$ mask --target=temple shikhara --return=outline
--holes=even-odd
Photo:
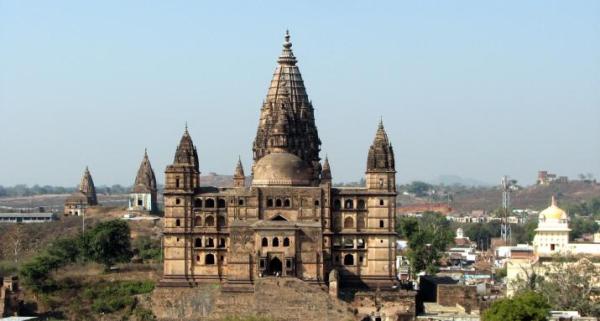
[[[67,216],[71,215],[78,216],[84,215],[87,208],[91,206],[95,206],[98,205],[97,196],[95,186],[90,172],[87,166],[77,190],[66,199],[64,206],[64,215]]]
[[[257,278],[275,276],[298,278],[311,283],[328,283],[330,274],[344,285],[390,288],[396,284],[395,221],[396,176],[394,153],[382,122],[378,124],[372,146],[365,146],[366,166],[366,186],[354,188],[337,188],[332,186],[332,169],[326,157],[323,161],[319,156],[321,143],[315,123],[313,105],[309,99],[293,52],[289,34],[286,34],[282,52],[261,110],[257,131],[253,146],[252,181],[247,185],[242,164],[238,159],[234,172],[234,185],[228,188],[202,187],[200,183],[199,155],[209,155],[210,151],[198,151],[186,127],[176,151],[173,163],[166,168],[165,175],[164,275],[161,284],[165,286],[188,286],[203,282],[222,282],[224,290],[252,291],[252,284]]]

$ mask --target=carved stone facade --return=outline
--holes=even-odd
[[[331,167],[327,158],[321,166],[319,154],[321,144],[315,124],[313,107],[308,98],[287,33],[282,52],[265,101],[262,106],[257,134],[253,145],[254,159],[251,186],[244,184],[242,163],[238,161],[233,188],[200,187],[198,154],[187,128],[176,151],[173,164],[167,166],[165,183],[164,274],[162,286],[187,286],[206,281],[224,283],[224,290],[249,291],[257,278],[272,276],[293,277],[312,283],[326,283],[332,270],[339,270],[339,286],[364,286],[390,288],[396,283],[395,255],[395,202],[396,196],[394,154],[382,123],[378,127],[374,141],[369,151],[365,188],[332,188]]]
[[[87,166],[86,168],[77,191],[72,194],[66,199],[64,207],[64,215],[66,216],[73,215],[77,216],[84,215],[86,209],[90,206],[94,206],[98,205],[96,192],[93,180],[90,172]]]

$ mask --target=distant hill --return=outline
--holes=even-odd
[[[479,186],[492,186],[493,184],[475,179],[471,178],[464,178],[457,175],[441,175],[436,178],[427,182],[434,185],[444,185],[449,186],[456,185],[460,185],[469,187],[474,186],[478,187]]]
[[[513,208],[527,208],[539,210],[543,209],[550,205],[550,200],[553,195],[557,196],[559,204],[570,204],[590,200],[596,197],[600,197],[600,184],[582,182],[580,181],[572,181],[568,183],[540,186],[536,185],[523,188],[511,194],[511,202]],[[482,209],[490,211],[501,207],[502,193],[499,187],[482,187],[480,188],[470,188],[459,191],[453,194],[453,208],[458,211],[468,211]]]

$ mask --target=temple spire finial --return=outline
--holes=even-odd
[[[185,134],[189,134],[188,129],[188,123],[189,122],[185,121],[185,128],[184,132]]]
[[[557,206],[557,203],[555,195],[552,195],[551,200],[551,206]]]

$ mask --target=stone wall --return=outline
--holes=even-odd
[[[204,284],[194,288],[156,288],[148,304],[159,321],[189,320],[194,321],[217,321],[227,316],[240,315],[262,315],[283,321],[298,321],[315,320],[342,321],[355,320],[355,316],[351,307],[344,302],[331,297],[326,290],[315,285],[310,285],[300,280],[293,278],[266,278],[257,280],[255,284],[253,293],[233,292],[223,292],[219,286],[215,285]]]
[[[478,304],[476,286],[470,286],[454,284],[455,285],[447,284],[439,284],[437,287],[437,303],[443,306],[453,307],[457,305],[464,307],[466,313],[469,313],[473,310],[479,310],[479,306]]]

